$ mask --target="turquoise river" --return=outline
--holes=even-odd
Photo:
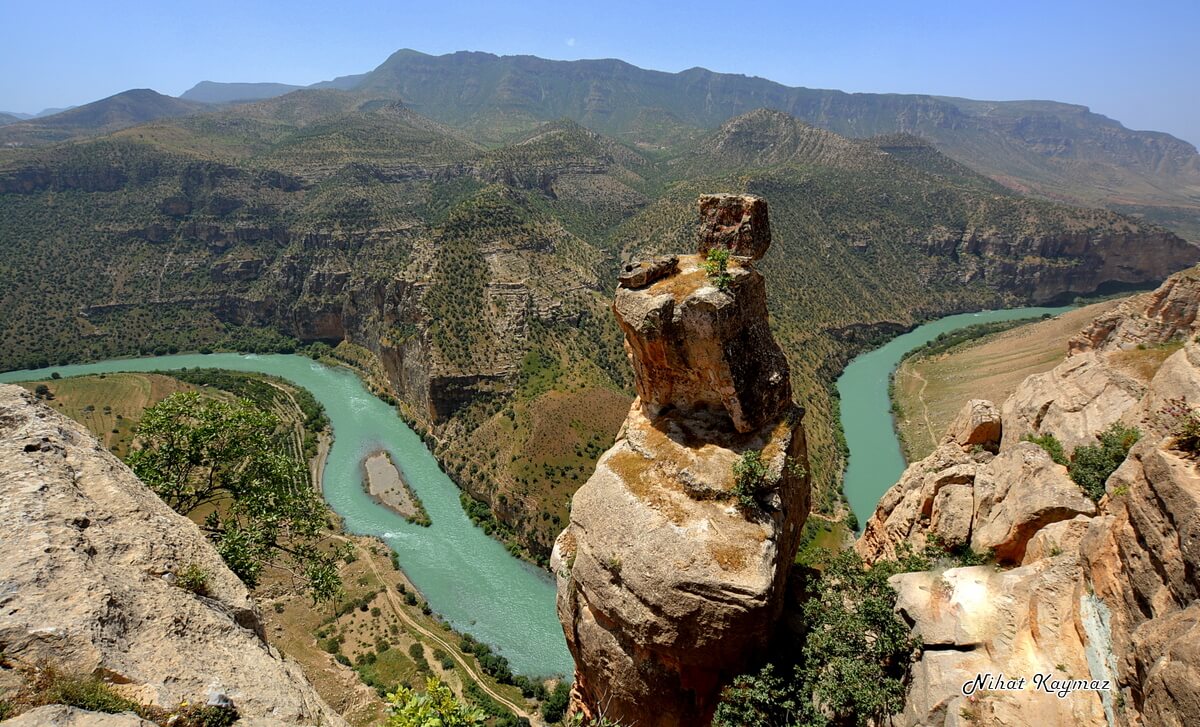
[[[1032,307],[986,311],[948,316],[920,326],[891,340],[887,344],[858,356],[846,368],[837,381],[842,426],[850,453],[844,480],[844,492],[862,528],[885,491],[898,481],[906,466],[893,422],[889,392],[890,378],[905,354],[945,333],[975,324],[1057,314],[1070,310],[1069,307]]]
[[[328,367],[298,355],[196,354],[110,361],[0,374],[0,382],[37,380],[58,371],[63,377],[122,371],[146,371],[204,367],[259,372],[284,378],[311,391],[325,408],[333,427],[335,439],[329,452],[322,483],[325,498],[353,533],[379,536],[396,551],[403,569],[434,609],[458,630],[470,633],[507,658],[515,672],[530,675],[571,675],[574,666],[555,612],[555,585],[546,573],[510,555],[505,548],[471,523],[459,503],[459,491],[418,437],[387,404],[368,392],[357,375],[346,369]],[[433,523],[427,528],[410,524],[398,515],[374,502],[362,489],[360,463],[371,451],[387,449],[423,502]]]
[[[63,377],[125,371],[149,371],[201,367],[257,372],[279,376],[311,391],[326,409],[336,437],[326,462],[322,485],[325,498],[353,533],[379,536],[397,552],[402,567],[432,608],[459,631],[470,633],[506,657],[516,672],[528,675],[569,675],[574,668],[555,611],[555,586],[548,574],[514,557],[469,521],[458,502],[459,491],[418,437],[401,421],[392,408],[367,391],[358,376],[349,370],[325,366],[298,355],[190,354],[51,367],[39,370],[0,373],[0,382],[34,381],[58,372]],[[852,361],[838,380],[842,422],[850,452],[844,492],[860,522],[865,523],[882,493],[897,481],[905,465],[893,425],[888,394],[888,380],[904,354],[946,332],[979,323],[1058,313],[1069,309],[1033,307],[954,315],[925,324]],[[427,528],[414,525],[373,501],[362,489],[360,463],[369,454],[380,449],[388,450],[426,507],[433,524]]]

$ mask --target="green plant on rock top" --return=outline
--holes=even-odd
[[[707,276],[719,290],[726,291],[732,281],[732,277],[728,272],[728,264],[730,257],[730,251],[723,247],[714,247],[707,252],[703,266]]]
[[[177,574],[176,585],[197,595],[206,596],[209,592],[209,573],[203,568],[196,564],[189,564]]]
[[[387,723],[388,727],[466,727],[485,724],[487,716],[483,711],[460,703],[449,688],[433,676],[427,679],[425,692],[421,693],[402,685],[386,696],[391,712]]]

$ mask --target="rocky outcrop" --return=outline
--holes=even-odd
[[[1154,291],[1128,299],[1108,313],[1098,317],[1086,328],[1068,342],[1069,354],[1091,351],[1117,350],[1156,345],[1181,338],[1193,338],[1200,329],[1200,323],[1197,319],[1200,308],[1200,268],[1190,268],[1174,274]]]
[[[1078,445],[1094,443],[1096,434],[1118,419],[1141,399],[1147,390],[1144,382],[1114,365],[1104,353],[1086,352],[1071,357],[1048,372],[1033,375],[1024,380],[1001,407],[1004,430],[1002,448],[1010,448],[1029,435],[1051,433],[1060,440],[1068,453]]]
[[[244,585],[229,570],[195,524],[171,510],[80,426],[34,401],[31,395],[16,386],[0,386],[0,606],[0,640],[6,663],[33,669],[44,662],[67,674],[99,674],[130,699],[169,709],[186,700],[192,703],[229,699],[243,718],[259,724],[345,725],[344,721],[318,696],[297,665],[266,644],[257,610]],[[175,585],[179,573],[190,566],[208,573],[206,594],[199,595]]]
[[[931,455],[909,466],[898,483],[885,493],[855,547],[868,562],[896,557],[903,542],[921,551],[932,539],[951,549],[968,545],[980,553],[991,553],[1002,563],[1021,563],[1029,540],[1046,525],[1081,515],[1095,515],[1096,507],[1067,475],[1066,468],[1053,462],[1045,451],[1030,442],[1022,442],[993,456],[979,443],[959,444],[955,436],[970,440],[960,423],[971,420],[973,412],[995,410],[989,401],[969,401],[942,443]],[[988,424],[998,436],[999,422]]]
[[[730,264],[731,283],[722,289],[705,273],[700,255],[687,255],[667,274],[637,288],[621,286],[614,306],[633,365],[639,394],[614,445],[600,458],[595,472],[573,498],[570,523],[556,542],[551,565],[558,575],[558,610],[576,665],[573,708],[590,716],[601,712],[626,724],[655,727],[708,724],[722,685],[765,647],[783,607],[786,581],[809,505],[802,412],[792,403],[788,365],[768,330],[763,279],[744,259]],[[734,472],[747,453],[758,453],[761,463],[739,481]],[[746,198],[741,203],[751,210],[766,204]]]
[[[960,544],[963,522],[969,521],[971,547],[977,551],[993,550],[999,562],[1021,565],[1005,572],[983,567],[903,574],[891,580],[899,595],[897,607],[926,645],[913,671],[905,711],[892,719],[894,725],[1016,724],[1189,725],[1200,711],[1200,471],[1195,455],[1180,450],[1175,434],[1179,412],[1200,403],[1200,344],[1190,340],[1163,362],[1148,382],[1125,375],[1118,363],[1129,350],[1192,337],[1200,290],[1190,272],[1170,279],[1158,290],[1120,305],[1118,316],[1101,316],[1072,341],[1073,355],[1053,371],[1028,378],[1002,407],[1000,453],[970,452],[959,443],[979,403],[970,403],[936,452],[909,467],[901,481],[885,495],[856,547],[868,561],[891,556],[906,542],[920,548],[934,535],[954,534]],[[1141,430],[1142,438],[1106,483],[1106,495],[1094,505],[1040,447],[1020,439],[1026,433],[1053,434],[1070,450],[1118,419]],[[1054,698],[1029,684],[1015,690],[993,689],[968,697],[961,687],[982,672],[1013,677],[1043,674],[1108,683]],[[962,487],[972,491],[969,519]]]

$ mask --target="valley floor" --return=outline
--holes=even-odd
[[[982,398],[998,403],[1004,401],[1027,376],[1050,370],[1060,362],[1065,354],[1067,340],[1097,316],[1116,307],[1122,299],[1114,299],[1082,307],[1051,319],[1028,324],[968,342],[945,353],[932,356],[914,356],[902,362],[894,377],[893,398],[900,414],[895,420],[905,458],[909,463],[924,458],[934,449],[954,417],[968,400]]]

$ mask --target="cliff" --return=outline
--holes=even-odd
[[[699,250],[720,247],[732,253],[727,270],[709,275],[701,255],[685,255],[626,266],[614,306],[635,374],[638,393],[614,446],[602,455],[593,474],[574,496],[569,524],[557,540],[551,562],[558,577],[558,611],[576,664],[573,709],[647,727],[707,724],[722,686],[765,647],[783,607],[785,586],[810,501],[802,411],[792,403],[788,364],[768,329],[764,280],[751,263],[765,252],[770,239],[765,201],[747,197],[704,197]]]
[[[994,557],[998,565],[957,568],[946,562],[933,572],[903,574],[891,580],[899,594],[897,609],[926,644],[912,675],[907,703],[894,725],[957,725],[966,714],[972,724],[1183,725],[1193,723],[1199,703],[1200,570],[1200,479],[1194,447],[1181,435],[1200,398],[1200,343],[1194,341],[1195,314],[1200,297],[1196,268],[1173,275],[1156,291],[1133,298],[1093,322],[1070,342],[1071,355],[1053,371],[1029,377],[1000,408],[983,401],[970,402],[934,454],[912,465],[882,499],[855,548],[869,562],[894,555],[901,544],[963,546]],[[1096,442],[1096,434],[1117,421],[1140,429],[1141,438],[1105,483],[1103,497],[1094,503],[1050,455],[1024,435],[1055,435],[1067,451]],[[963,694],[962,686],[980,674],[1001,672],[1011,677],[1053,674],[1051,678],[1107,681],[1108,687],[1071,691],[1061,698],[1034,687]]]
[[[294,663],[267,644],[258,612],[244,585],[234,576],[195,524],[171,510],[80,426],[38,403],[20,387],[0,385],[0,600],[0,643],[4,656],[0,676],[0,696],[8,697],[47,666],[68,675],[94,675],[103,678],[124,696],[144,705],[172,709],[181,704],[232,704],[243,720],[266,725],[346,725],[322,699]],[[22,723],[125,724],[118,718],[47,707],[41,717],[26,715]],[[204,595],[179,587],[179,574],[192,566],[209,574]]]

